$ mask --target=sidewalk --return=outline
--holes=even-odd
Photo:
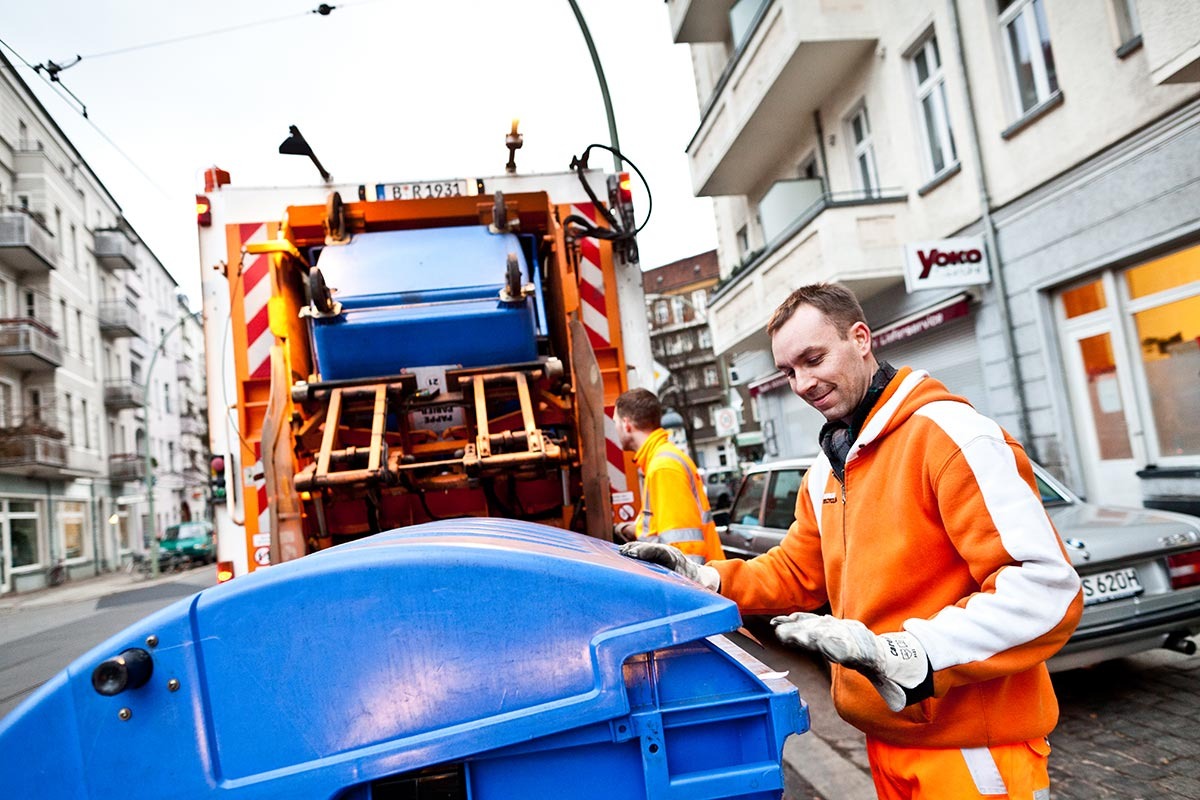
[[[163,573],[156,579],[138,573],[130,574],[123,571],[104,573],[98,576],[70,580],[56,587],[48,587],[27,592],[0,595],[0,613],[94,600],[108,595],[182,579],[198,573],[199,568],[191,571]]]

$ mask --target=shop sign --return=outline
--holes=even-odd
[[[909,293],[931,288],[949,288],[985,284],[990,281],[990,271],[981,235],[905,244],[905,278],[906,288]]]
[[[968,315],[970,305],[968,297],[964,294],[916,316],[887,326],[872,334],[872,347],[876,350],[899,341],[907,339]]]

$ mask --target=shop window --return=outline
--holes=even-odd
[[[1200,429],[1195,422],[1195,410],[1200,407],[1200,302],[1200,247],[1195,247],[1128,270],[1124,275],[1131,302],[1149,401],[1154,417],[1159,453],[1165,457],[1200,455]]]
[[[39,561],[38,532],[38,507],[35,502],[19,501],[9,501],[7,505],[6,520],[10,538],[11,566],[15,568],[36,565]],[[4,504],[0,502],[0,509]]]
[[[1066,319],[1072,319],[1107,307],[1102,279],[1098,279],[1090,283],[1065,292],[1062,296]]]
[[[1132,458],[1132,453],[1125,414],[1121,397],[1117,366],[1112,346],[1111,337],[1107,332],[1078,340],[1087,382],[1087,387],[1101,459],[1106,460]]]
[[[72,501],[58,503],[59,518],[63,537],[64,557],[70,559],[83,557],[85,503]]]

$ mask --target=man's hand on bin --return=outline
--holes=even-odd
[[[662,566],[673,571],[711,591],[719,591],[720,583],[720,575],[714,568],[692,562],[678,549],[672,546],[653,542],[636,541],[622,545],[619,551],[622,555]]]
[[[929,660],[922,645],[910,632],[874,634],[860,621],[806,613],[796,613],[786,616],[775,617],[771,622],[780,641],[788,645],[820,653],[830,660],[860,672],[871,681],[892,711],[898,712],[908,705],[932,695]]]

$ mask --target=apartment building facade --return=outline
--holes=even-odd
[[[1111,502],[1200,512],[1200,349],[1200,6],[1185,0],[1112,0],[1075,4],[1033,0],[667,0],[673,36],[691,48],[702,120],[687,149],[696,194],[714,197],[722,278],[709,305],[714,347],[747,379],[762,419],[767,458],[813,453],[821,418],[793,396],[774,369],[763,329],[772,309],[796,286],[821,280],[841,281],[860,294],[880,358],[928,370],[1022,439],[1035,457],[1083,493]]]
[[[711,291],[720,278],[716,250],[711,250],[642,272],[653,360],[666,371],[657,393],[664,404],[678,412],[683,420],[684,441],[698,467],[705,469],[736,469],[740,461],[739,446],[752,447],[757,426],[748,413],[749,407],[729,385],[722,366],[712,349],[712,334],[708,322],[708,300]]]
[[[0,593],[45,587],[52,568],[61,564],[70,576],[80,577],[119,567],[128,554],[145,550],[152,534],[185,515],[206,516],[207,471],[200,455],[201,477],[188,470],[188,409],[204,425],[202,367],[181,382],[182,363],[203,364],[201,328],[180,303],[177,283],[124,219],[119,205],[24,82],[13,64],[0,56]],[[147,519],[149,485],[154,492],[155,526]]]

